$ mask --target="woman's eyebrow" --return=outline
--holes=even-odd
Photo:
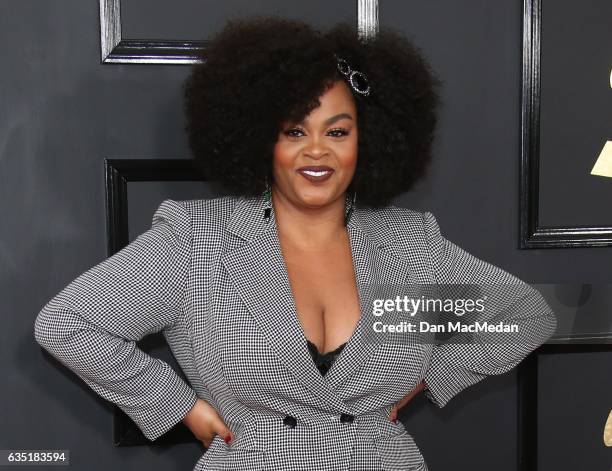
[[[347,113],[342,113],[335,115],[325,120],[323,124],[326,126],[328,126],[341,119],[345,118],[349,119],[353,119],[351,115]],[[297,123],[298,124],[302,125],[306,122],[303,120]]]
[[[339,120],[345,118],[352,119],[352,117],[347,113],[341,113],[327,119],[324,123],[326,126],[330,125]]]

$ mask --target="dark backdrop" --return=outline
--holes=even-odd
[[[149,446],[118,448],[112,447],[112,408],[63,367],[45,356],[33,338],[33,320],[44,304],[75,277],[107,256],[103,164],[105,158],[189,158],[183,127],[180,86],[188,72],[188,66],[101,64],[98,3],[94,0],[7,0],[0,2],[0,43],[2,72],[0,79],[0,290],[3,324],[0,335],[3,386],[0,390],[0,449],[70,449],[73,469],[103,470],[110,469],[191,470],[202,450],[197,442],[162,448]],[[457,0],[416,1],[382,0],[379,23],[403,30],[420,45],[445,84],[435,160],[429,176],[414,192],[401,198],[397,204],[434,212],[445,236],[475,255],[508,270],[528,282],[610,282],[611,248],[518,250],[518,204],[519,114],[522,2],[517,0]],[[510,471],[517,467],[516,373],[491,378],[460,394],[445,409],[437,410],[418,397],[402,411],[401,418],[420,447],[432,471],[468,469]],[[135,38],[147,37],[148,28],[160,28],[156,36],[169,38],[173,32],[163,29],[170,2],[155,2],[139,16],[134,1],[127,2],[125,32],[131,27]],[[302,5],[297,12],[306,19],[327,25],[331,19],[356,19],[355,2],[316,2],[316,9]],[[547,410],[561,410],[589,400],[589,390],[564,379],[573,394],[558,396],[545,387]],[[555,435],[564,431],[548,421],[549,434],[541,434],[543,462],[554,463]],[[235,1],[226,7],[211,1],[211,16],[201,21],[205,28],[219,27],[226,17],[223,8],[240,11]],[[565,372],[563,356],[552,363],[541,380],[552,387]],[[143,231],[150,221],[152,208],[143,203],[141,212],[134,208]],[[584,374],[601,375],[602,362],[594,363],[591,372],[587,361],[579,370]],[[569,469],[559,462],[543,469]],[[603,430],[603,417],[590,419]],[[593,469],[584,455],[581,469]],[[175,4],[189,7],[187,0]]]

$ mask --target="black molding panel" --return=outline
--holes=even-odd
[[[128,182],[158,182],[205,181],[200,175],[192,159],[105,159],[106,210],[107,216],[107,250],[109,258],[129,243],[128,219]],[[126,446],[151,445],[151,441],[146,438],[142,432],[126,414],[117,406],[113,404],[113,442],[115,446]],[[179,423],[152,443],[163,445],[178,443],[199,442],[183,423]],[[159,333],[145,337],[137,346],[147,352],[153,348],[165,348],[169,351],[162,334]],[[185,379],[180,367],[172,367]]]
[[[540,171],[541,163],[540,143],[541,131],[541,83],[542,59],[541,55],[542,25],[542,4],[550,4],[544,0],[523,0],[523,24],[522,37],[523,45],[520,129],[521,133],[520,179],[519,187],[520,207],[520,249],[571,247],[593,247],[612,246],[612,211],[600,216],[609,220],[609,224],[601,225],[583,225],[542,226],[540,213],[541,191]],[[564,188],[570,195],[573,190],[579,193],[579,189],[568,185]],[[589,4],[576,4],[575,9],[590,8]],[[612,179],[608,183],[612,188]],[[563,133],[562,128],[556,132]]]
[[[207,41],[197,40],[148,40],[124,38],[122,34],[121,15],[121,0],[99,0],[101,63],[144,64],[192,64],[198,62],[197,53],[200,49],[206,48]],[[378,31],[378,0],[357,0],[357,28],[360,36],[365,38],[375,36]]]

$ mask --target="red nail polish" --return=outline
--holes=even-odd
[[[393,420],[394,424],[397,424],[397,419],[395,419]]]
[[[227,435],[224,439],[227,444],[230,444],[232,440],[232,439],[231,435]]]

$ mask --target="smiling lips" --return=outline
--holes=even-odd
[[[297,172],[305,178],[312,182],[321,182],[327,180],[332,174],[334,170],[332,168],[325,166],[306,166],[298,169]]]

